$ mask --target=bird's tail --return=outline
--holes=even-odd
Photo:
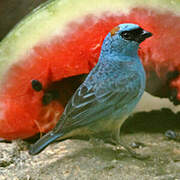
[[[44,149],[51,143],[60,137],[63,136],[63,133],[58,133],[56,134],[52,132],[54,131],[51,131],[45,135],[41,138],[33,145],[30,147],[29,152],[30,155],[35,155],[39,153]]]

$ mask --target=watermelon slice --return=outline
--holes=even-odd
[[[180,77],[178,73],[170,82],[167,79],[168,72],[180,71],[180,34],[180,2],[177,0],[151,0],[147,1],[143,0],[105,0],[101,1],[93,0],[56,0],[51,0],[36,9],[22,21],[4,38],[0,44],[0,137],[8,140],[13,139],[30,137],[39,132],[46,132],[53,128],[61,115],[68,100],[75,90],[82,82],[83,78],[83,74],[87,74],[93,68],[97,62],[103,40],[107,33],[115,26],[121,23],[129,22],[138,24],[143,28],[153,33],[154,36],[142,43],[139,53],[147,73],[149,80],[153,71],[160,81],[165,83],[165,89],[174,88],[177,90],[177,97],[180,101]],[[37,90],[35,85],[43,87]],[[162,97],[166,97],[168,93],[164,93]],[[153,95],[155,90],[150,90]],[[153,87],[153,80],[151,83]]]

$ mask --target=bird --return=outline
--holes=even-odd
[[[118,145],[122,146],[134,157],[139,158],[144,157],[134,151],[120,139],[120,129],[123,123],[132,112],[144,92],[146,79],[145,71],[138,55],[138,49],[141,42],[152,36],[152,33],[145,30],[136,24],[130,23],[123,23],[113,28],[107,35],[103,41],[98,61],[95,67],[90,72],[85,79],[83,83],[79,86],[66,105],[63,113],[53,130],[52,130],[39,139],[35,144],[31,145],[29,152],[30,155],[35,155],[39,153],[52,142],[56,140],[62,141],[71,137],[85,135],[92,136],[101,132],[109,133],[113,140]]]

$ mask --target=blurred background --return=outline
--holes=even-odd
[[[47,0],[0,0],[0,40],[14,27],[16,23],[20,21],[22,18],[36,7]]]

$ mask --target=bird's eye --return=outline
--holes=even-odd
[[[127,40],[131,39],[131,34],[127,31],[125,31],[121,33],[122,38],[126,39]]]

